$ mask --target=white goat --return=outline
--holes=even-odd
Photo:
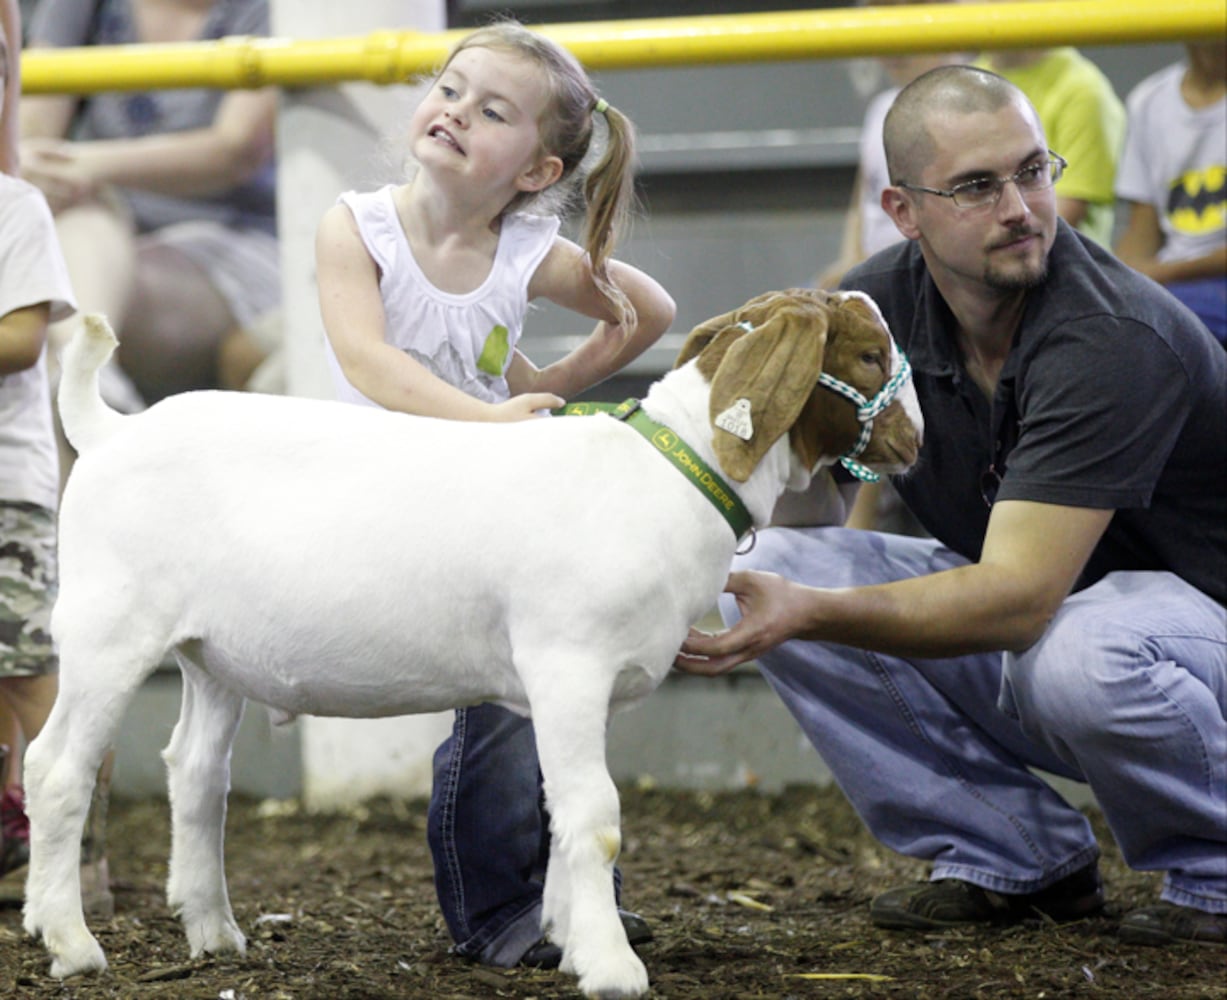
[[[192,955],[246,949],[228,900],[222,848],[231,745],[247,698],[288,715],[393,716],[496,701],[533,715],[555,846],[546,879],[542,922],[585,994],[634,998],[648,991],[648,976],[617,919],[611,872],[620,844],[619,801],[604,760],[609,711],[646,697],[666,675],[691,623],[711,608],[725,581],[738,540],[718,508],[741,501],[757,526],[766,523],[782,490],[804,488],[816,467],[833,463],[856,442],[867,415],[817,382],[823,367],[869,398],[905,364],[871,301],[859,296],[795,291],[767,294],[692,331],[676,368],[652,387],[641,410],[669,430],[655,436],[608,416],[554,418],[507,424],[448,422],[323,401],[218,392],[188,392],[130,417],[114,413],[97,396],[97,373],[116,343],[104,319],[89,316],[66,351],[59,403],[66,432],[80,454],[64,494],[60,524],[61,588],[52,623],[61,658],[59,697],[25,764],[32,845],[23,926],[46,943],[55,978],[104,969],[107,961],[82,916],[78,868],[80,836],[97,768],[138,686],[173,649],[183,674],[182,713],[165,752],[173,824],[167,901],[184,924]],[[860,461],[882,470],[902,470],[915,459],[920,444],[920,412],[906,376],[888,384],[901,395],[878,418]],[[708,474],[682,475],[657,449],[681,437],[687,456],[707,462]]]

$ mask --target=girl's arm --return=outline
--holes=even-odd
[[[558,397],[540,393],[518,396],[497,405],[483,402],[444,381],[385,340],[386,320],[380,293],[378,269],[363,244],[351,212],[343,205],[335,205],[323,216],[316,238],[317,276],[322,317],[329,340],[348,381],[365,396],[389,410],[452,419],[482,421],[504,421],[524,419],[541,410],[563,405]]]
[[[0,376],[11,374],[31,368],[38,362],[45,344],[50,312],[50,305],[46,302],[14,310],[0,317]]]
[[[633,331],[625,331],[594,283],[586,256],[580,246],[560,237],[538,268],[529,285],[529,298],[543,297],[579,314],[599,320],[593,332],[582,344],[564,358],[538,371],[519,355],[508,374],[513,393],[527,390],[548,391],[567,399],[611,376],[643,353],[669,328],[677,311],[673,300],[659,283],[640,270],[617,260],[609,263],[610,277],[629,299],[637,314],[638,323]]]

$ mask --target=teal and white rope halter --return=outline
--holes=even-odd
[[[855,477],[865,482],[875,482],[881,479],[879,475],[857,460],[867,446],[872,436],[874,419],[882,413],[895,399],[899,392],[911,377],[912,371],[906,355],[899,351],[900,366],[897,372],[892,375],[872,399],[868,399],[855,388],[825,372],[820,373],[818,380],[819,384],[849,399],[857,408],[857,419],[861,426],[858,440],[840,459],[841,464]]]

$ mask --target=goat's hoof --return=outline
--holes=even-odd
[[[246,952],[246,938],[232,918],[222,917],[198,922],[185,926],[192,958],[198,957],[203,953],[213,954],[236,953],[243,956]]]
[[[53,960],[50,969],[50,974],[53,978],[62,980],[74,976],[103,971],[107,966],[106,958],[100,946],[92,936],[87,933],[82,940],[76,941],[72,947],[57,947],[51,950]]]
[[[601,961],[588,963],[586,970],[579,973],[579,987],[585,996],[599,1000],[628,1000],[646,995],[649,988],[649,980],[646,968],[643,963],[631,948],[627,947],[624,953],[603,957]]]

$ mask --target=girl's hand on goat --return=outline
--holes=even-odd
[[[565,400],[558,396],[547,392],[530,392],[515,396],[491,406],[493,422],[510,422],[533,418],[565,405]]]
[[[735,596],[741,617],[729,630],[713,634],[692,628],[674,662],[675,667],[682,672],[705,676],[718,676],[772,649],[781,643],[802,634],[808,621],[815,591],[775,574],[753,571],[731,573],[724,591]]]

